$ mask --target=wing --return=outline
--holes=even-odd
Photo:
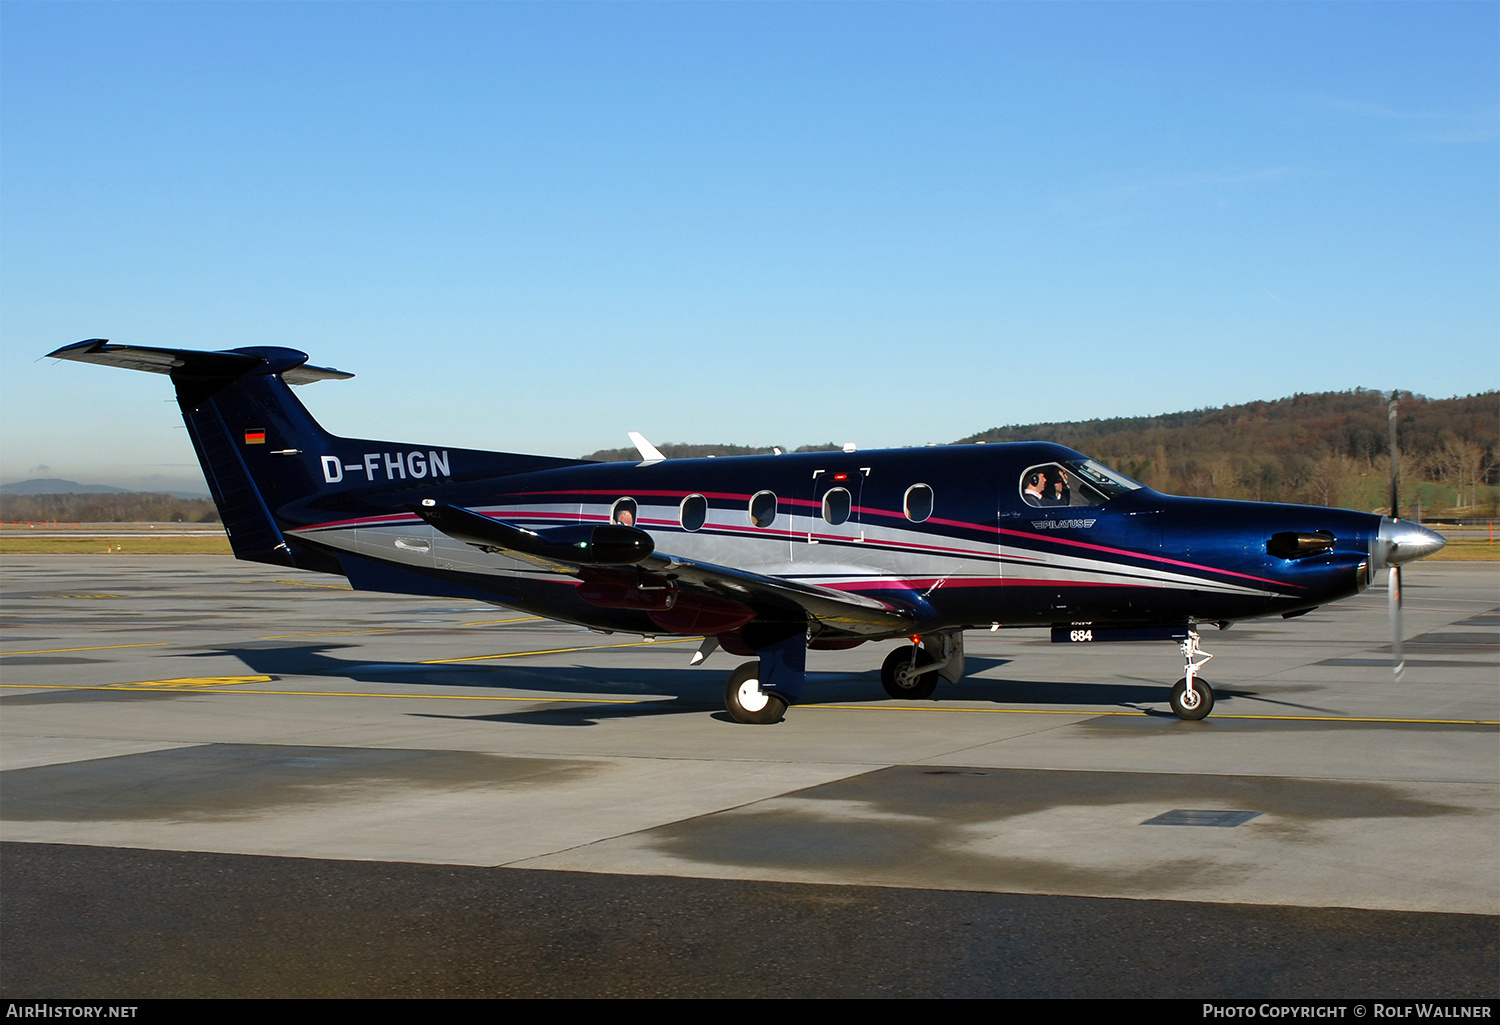
[[[915,621],[915,610],[854,594],[750,571],[655,553],[640,565],[676,582],[682,590],[731,600],[754,608],[768,606],[789,610],[799,609],[810,618],[835,631],[861,635],[902,633]]]
[[[437,530],[466,543],[553,570],[577,575],[626,571],[649,577],[653,587],[672,586],[683,592],[727,600],[759,613],[799,611],[831,630],[858,635],[902,633],[915,619],[918,609],[743,569],[701,562],[655,551],[654,540],[645,531],[617,524],[569,526],[532,531],[470,510],[429,499],[408,508]]]

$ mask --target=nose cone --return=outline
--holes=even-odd
[[[1411,522],[1383,517],[1377,541],[1378,552],[1372,552],[1378,562],[1388,566],[1400,565],[1432,555],[1446,545],[1446,540],[1437,532]]]

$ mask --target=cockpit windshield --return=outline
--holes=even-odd
[[[1097,488],[1111,497],[1143,488],[1143,485],[1119,472],[1090,459],[1064,461],[1064,465],[1074,469],[1079,476],[1088,480]]]
[[[1140,483],[1091,459],[1070,459],[1028,467],[1022,474],[1020,484],[1021,496],[1026,503],[1034,507],[1082,507],[1102,505],[1117,496],[1144,487]]]

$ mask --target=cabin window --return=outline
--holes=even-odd
[[[777,497],[772,491],[762,491],[755,494],[750,500],[748,509],[750,521],[756,527],[769,527],[774,521],[777,514]]]
[[[824,495],[822,505],[822,514],[825,521],[832,525],[839,525],[849,521],[852,505],[850,491],[840,487],[830,489]]]
[[[634,499],[626,497],[618,500],[613,504],[611,512],[611,522],[626,526],[635,526],[637,517],[637,504]]]
[[[907,520],[914,522],[924,522],[932,515],[934,498],[932,488],[925,484],[914,484],[906,490],[904,501],[904,510]]]
[[[680,524],[686,531],[696,531],[702,528],[707,520],[708,504],[706,498],[700,494],[693,494],[684,498],[680,506]]]

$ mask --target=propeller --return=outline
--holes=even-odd
[[[1398,679],[1404,674],[1405,662],[1402,650],[1402,614],[1401,571],[1399,563],[1391,561],[1388,577],[1388,609],[1392,640],[1391,646],[1393,676]],[[1397,438],[1398,418],[1398,391],[1393,390],[1388,407],[1389,452],[1390,464],[1390,517],[1394,521],[1399,519],[1399,458]]]

